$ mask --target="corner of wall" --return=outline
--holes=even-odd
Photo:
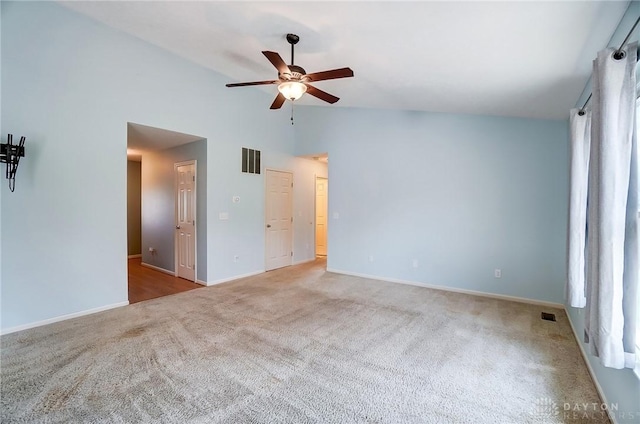
[[[614,424],[632,422],[640,422],[640,380],[632,369],[613,369],[602,366],[597,358],[589,354],[587,344],[583,342],[581,336],[584,332],[584,310],[564,305],[572,329],[583,358],[600,396],[603,404],[607,405],[610,418]]]

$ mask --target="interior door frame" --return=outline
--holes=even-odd
[[[319,179],[327,181],[327,188],[328,186],[328,176],[324,177],[316,174],[314,176],[314,206],[313,215],[314,219],[313,221],[314,251],[314,258],[318,257],[317,248],[317,184]],[[325,257],[328,257],[328,233],[329,219],[328,212],[329,214],[328,197],[328,188],[327,190],[327,198],[326,221],[326,252]]]
[[[177,199],[178,191],[178,177],[177,170],[179,166],[192,165],[194,166],[194,174],[196,177],[194,183],[194,226],[194,232],[193,236],[194,240],[194,282],[198,282],[198,277],[197,273],[198,269],[197,241],[197,228],[198,224],[197,207],[198,202],[197,199],[198,186],[197,169],[197,160],[193,159],[194,160],[183,161],[174,163],[174,227],[177,227],[178,212],[178,203]],[[179,262],[179,254],[178,250],[179,246],[177,228],[173,228],[174,240],[174,276],[178,278]]]
[[[290,241],[292,254],[291,257],[291,262],[288,266],[294,265],[293,264],[294,230],[295,232],[294,220],[294,197],[293,190],[295,185],[294,182],[294,171],[272,168],[265,168],[264,176],[264,188],[263,188],[265,196],[264,201],[263,228],[265,250],[264,251],[264,270],[267,271],[268,254],[267,245],[267,236],[266,232],[267,228],[267,212],[268,180],[267,175],[269,171],[291,174],[291,181],[292,185],[291,190],[291,218],[292,216]]]

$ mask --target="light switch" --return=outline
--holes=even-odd
[[[229,215],[228,212],[220,212],[219,215],[219,220],[227,220],[229,219]]]

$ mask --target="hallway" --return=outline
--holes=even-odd
[[[174,294],[203,287],[203,286],[184,279],[175,277],[147,267],[142,266],[140,258],[128,259],[128,296],[130,304],[151,299]]]

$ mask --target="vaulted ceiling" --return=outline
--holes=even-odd
[[[207,1],[139,2],[128,1],[104,2],[75,1],[62,3],[68,7],[220,73],[233,82],[276,79],[278,73],[260,52],[264,50],[277,51],[289,64],[291,48],[285,39],[287,33],[297,33],[301,39],[296,48],[295,63],[312,72],[348,66],[354,70],[355,78],[318,82],[316,86],[341,98],[333,107],[359,107],[560,119],[566,118],[585,86],[591,73],[591,62],[597,51],[605,47],[628,6],[628,2],[606,1],[568,1],[382,2],[364,1],[342,2],[232,2]],[[237,90],[262,90],[275,96],[277,88],[272,86],[227,88],[229,97]],[[310,105],[327,105],[312,96],[305,96],[298,102]],[[268,108],[272,100],[266,99],[264,107]]]

